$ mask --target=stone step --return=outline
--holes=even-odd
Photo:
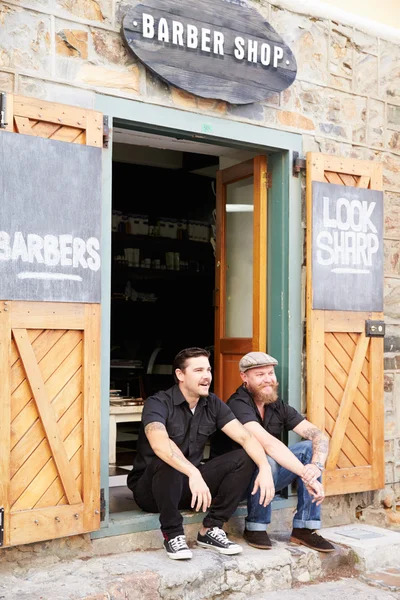
[[[321,535],[335,544],[339,544],[350,549],[357,555],[359,563],[359,569],[367,573],[380,570],[386,568],[395,568],[399,566],[400,546],[400,532],[365,524],[349,525],[329,528],[320,530]]]
[[[314,581],[337,572],[343,574],[354,562],[354,556],[351,550],[339,548],[333,553],[324,555],[304,547],[295,545],[275,538],[273,549],[266,551],[252,548],[243,543],[243,553],[235,556],[224,556],[212,550],[200,549],[193,544],[193,559],[188,561],[171,561],[163,550],[141,551],[61,561],[56,564],[33,568],[14,568],[11,573],[0,569],[0,599],[5,600],[153,600],[209,600],[222,597],[226,599],[245,598],[250,595],[268,591],[289,589],[295,584]]]

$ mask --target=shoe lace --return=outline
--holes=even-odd
[[[221,529],[217,527],[214,527],[208,531],[208,534],[219,542],[224,544],[228,544],[230,540],[228,540],[225,532]]]
[[[176,551],[183,550],[188,548],[185,537],[184,535],[180,535],[170,540],[170,544],[173,550]]]

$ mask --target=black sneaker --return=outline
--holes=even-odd
[[[187,545],[185,535],[180,535],[168,540],[164,540],[164,546],[166,550],[168,557],[174,560],[188,559],[192,559],[192,553]]]
[[[335,551],[335,547],[328,541],[321,536],[314,530],[303,528],[293,528],[291,536],[290,541],[300,545],[304,545],[320,552],[326,552],[326,553]]]
[[[229,555],[233,555],[241,553],[243,549],[240,545],[230,541],[227,537],[225,532],[221,529],[217,527],[208,530],[205,535],[201,535],[199,531],[197,538],[197,544],[202,547],[214,549],[218,551],[222,554]]]
[[[268,535],[267,531],[253,531],[245,529],[243,533],[243,537],[250,546],[261,549],[272,549],[272,543]]]

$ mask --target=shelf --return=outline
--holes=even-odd
[[[210,242],[204,242],[193,240],[183,240],[171,238],[156,236],[135,235],[117,232],[112,232],[112,236],[113,242],[118,242],[128,247],[133,247],[146,245],[158,245],[169,248],[184,249],[182,248],[191,249],[195,248],[198,250],[202,249],[207,251],[212,250],[212,246]]]
[[[123,277],[127,280],[170,280],[194,278],[214,278],[214,272],[199,272],[188,270],[181,271],[175,270],[138,268],[125,266],[118,266],[113,264],[112,277],[114,280],[116,275],[118,277]]]

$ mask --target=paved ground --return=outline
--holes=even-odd
[[[316,600],[320,598],[323,600],[400,600],[400,592],[389,591],[372,587],[356,579],[345,579],[339,581],[303,586],[290,590],[275,592],[269,592],[248,597],[248,600]],[[234,597],[229,597],[229,600],[236,600]],[[237,600],[241,600],[238,594]]]

